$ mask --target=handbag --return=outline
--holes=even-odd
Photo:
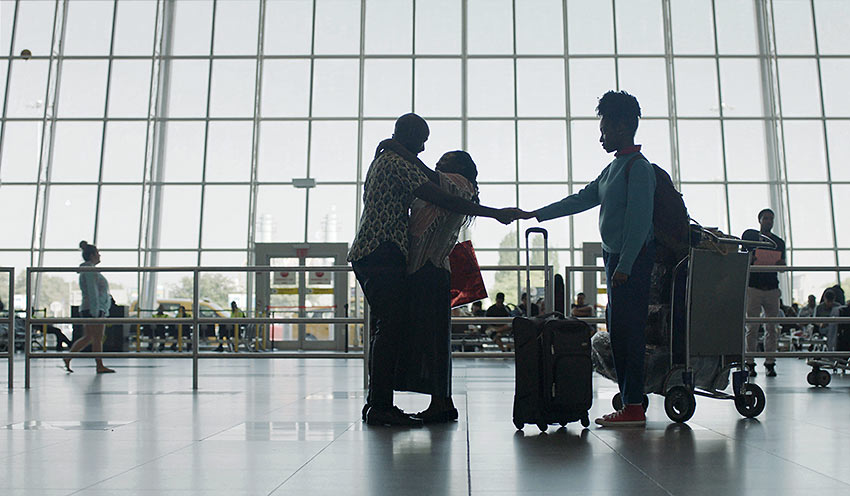
[[[449,255],[449,260],[451,271],[450,289],[451,303],[452,308],[483,299],[488,296],[479,265],[471,241],[465,241],[456,244]]]

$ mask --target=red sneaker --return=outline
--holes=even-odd
[[[644,427],[646,423],[646,418],[641,404],[625,405],[623,409],[596,419],[595,423],[604,427]]]

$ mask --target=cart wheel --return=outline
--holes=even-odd
[[[806,376],[808,384],[812,385],[813,386],[817,386],[817,380],[816,371],[812,370]]]
[[[513,423],[517,430],[522,430],[525,424],[516,420],[513,420]]]
[[[548,428],[548,425],[544,423],[538,423],[537,425],[538,429],[542,432],[546,432]]]
[[[590,424],[589,418],[588,416],[584,416],[580,421],[581,425],[585,428],[587,428]]]
[[[675,422],[687,422],[693,416],[696,406],[696,401],[692,392],[687,388],[683,386],[674,386],[669,390],[665,396],[665,410],[669,418]]]
[[[765,407],[766,403],[764,392],[757,384],[749,383],[744,383],[741,389],[741,393],[735,397],[735,405],[738,412],[743,416],[749,418],[753,418],[762,413]]]
[[[621,395],[618,391],[612,399],[612,405],[615,411],[618,411],[622,409],[624,405],[623,404]],[[648,396],[644,394],[642,402],[642,406],[645,413],[648,408],[649,400]]]
[[[819,370],[816,377],[817,385],[825,387],[830,383],[831,377],[830,373],[825,370]]]

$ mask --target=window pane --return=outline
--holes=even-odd
[[[10,7],[4,7],[0,16],[0,54],[5,55],[9,54],[11,47],[12,28],[14,17],[14,6]]]
[[[716,24],[718,43],[718,53],[723,54],[758,54],[757,29],[754,7],[755,2],[735,0],[715,0]]]
[[[730,234],[739,236],[747,229],[758,228],[758,212],[765,208],[773,208],[769,201],[768,188],[767,184],[761,185],[728,185],[729,210],[731,221]]]
[[[169,182],[186,181],[200,181],[201,177],[205,136],[204,122],[168,122],[166,130],[166,143],[164,161],[164,180]]]
[[[200,215],[200,186],[164,186],[161,188],[162,194],[162,206],[160,240],[161,248],[197,248],[198,242],[198,234]]]
[[[771,4],[773,12],[776,45],[778,54],[813,54],[815,50],[811,7],[810,3],[797,0],[773,0]]]
[[[376,148],[380,141],[391,136],[393,132],[394,124],[394,120],[375,120],[365,121],[362,123],[361,170],[361,180],[365,180],[368,169],[375,156]],[[426,154],[432,149],[436,132],[431,127],[431,135],[425,144]],[[433,165],[439,156],[438,154],[432,162],[425,162]],[[422,161],[426,160],[424,155],[422,155]]]
[[[850,214],[850,185],[832,185],[834,212],[836,219],[846,219]],[[836,230],[838,246],[844,248],[850,247],[850,225],[846,222],[838,221],[833,223]]]
[[[8,65],[6,60],[0,62],[0,82],[3,86],[4,90],[0,96],[0,108],[5,107],[5,90],[7,81],[8,69]]]
[[[412,64],[410,60],[400,59],[380,59],[376,60],[366,60],[364,68],[365,72],[364,77],[363,112],[365,116],[396,117],[411,111],[412,100],[411,95],[412,88],[411,75]]]
[[[206,181],[249,181],[250,177],[253,131],[253,122],[210,122],[209,126],[207,143],[208,145],[205,175]]]
[[[613,16],[612,7],[612,2],[567,2],[568,14],[568,30],[569,52],[575,54],[613,54],[614,50]]]
[[[113,51],[115,55],[149,55],[153,53],[154,34],[157,11],[157,2],[117,2],[115,37]]]
[[[516,247],[516,226],[503,225],[491,219],[485,218],[477,218],[469,229],[470,238],[476,248]],[[488,205],[495,204],[502,206],[514,205],[516,199],[516,187],[512,185],[491,185],[481,184],[479,193],[482,204]]]
[[[258,182],[273,181],[279,182],[290,181],[294,177],[306,177],[307,149],[307,122],[262,122],[260,129],[258,172]]]
[[[688,214],[702,225],[708,227],[716,227],[725,232],[728,232],[725,191],[722,185],[705,185],[683,184],[681,188],[681,192],[688,210]]]
[[[44,56],[50,55],[53,30],[54,13],[57,8],[57,2],[18,2],[18,16],[14,39],[14,48],[13,53],[18,54],[24,49],[29,49],[33,55]]]
[[[711,54],[715,53],[714,31],[712,9],[712,4],[703,0],[679,0],[671,3],[673,47],[674,54]]]
[[[76,249],[81,239],[91,240],[93,236],[97,190],[97,186],[51,186],[49,207],[47,213],[47,232],[45,242],[45,248],[67,248]]]
[[[256,60],[215,60],[213,66],[211,88],[210,117],[252,117],[254,113],[254,102],[256,71]]]
[[[357,60],[316,60],[314,63],[313,116],[324,117],[354,117],[358,115],[359,64]]]
[[[29,248],[31,244],[34,214],[35,210],[35,196],[36,188],[32,186],[15,186],[3,185],[0,197],[0,223],[7,233],[15,233],[15,235],[4,235],[3,248]],[[6,266],[5,252],[0,257],[5,258],[2,265]]]
[[[207,100],[208,72],[209,62],[204,60],[174,60],[171,64],[171,73],[170,78],[168,115],[172,117],[206,117]]]
[[[692,121],[680,120],[677,125],[678,134],[680,172],[680,180],[685,181],[723,181],[724,177],[723,170],[723,160],[720,125],[719,121]]]
[[[764,115],[764,105],[761,84],[761,72],[758,59],[737,59],[721,58],[720,63],[720,71],[724,116],[734,116],[755,117]]]
[[[308,229],[308,242],[351,242],[354,237],[358,219],[356,219],[356,208],[357,192],[355,186],[337,186],[323,185],[309,190]]]
[[[137,186],[102,186],[100,194],[100,205],[98,213],[98,238],[97,243],[100,248],[128,248],[137,247],[139,242],[139,228],[142,188]]]
[[[788,181],[827,181],[824,138],[822,123],[818,121],[784,121],[784,149]]]
[[[68,4],[64,50],[65,55],[108,55],[110,48],[114,2],[77,0]]]
[[[42,118],[44,114],[44,102],[47,85],[48,62],[36,60],[14,60],[12,64],[11,77],[9,81],[9,91],[7,111],[7,117],[33,117]]]
[[[727,177],[731,181],[764,181],[768,179],[767,173],[768,167],[766,154],[765,121],[726,121],[724,125]]]
[[[568,185],[519,185],[520,206],[529,209],[535,209],[558,201],[569,195]],[[549,234],[549,248],[570,248],[569,222],[568,218],[559,218],[544,224]],[[518,224],[521,233],[524,233],[527,228],[539,224],[535,218],[527,221],[523,221]],[[552,259],[553,255],[550,251],[550,262],[556,265],[557,261]],[[524,253],[521,260],[525,261]]]
[[[473,54],[513,54],[513,10],[511,0],[467,0],[467,23],[468,53]]]
[[[669,120],[641,120],[635,137],[636,143],[643,145],[642,152],[650,161],[656,164],[672,176]],[[608,160],[615,158],[611,155]]]
[[[258,0],[217,0],[216,5],[214,55],[255,55],[257,52],[258,34],[259,4]]]
[[[803,272],[795,271],[791,275],[793,281],[794,295],[795,300],[804,304],[807,300],[807,296],[811,294],[815,295],[817,300],[820,300],[823,291],[836,283],[834,272]],[[834,266],[835,262],[835,253],[831,251],[825,251],[793,250],[787,255],[790,257],[789,264],[800,266]]]
[[[36,181],[37,179],[42,128],[42,121],[35,121],[31,122],[5,122],[5,131],[0,167],[0,178],[4,181]]]
[[[565,123],[561,121],[519,121],[519,181],[567,181],[567,152]],[[561,197],[566,196],[567,192],[566,186],[558,186],[557,188]]]
[[[147,117],[149,112],[151,67],[151,62],[146,60],[113,60],[110,79],[109,112],[109,117]]]
[[[208,0],[199,1],[193,0],[177,0],[175,8],[173,46],[172,50],[175,55],[186,55],[209,54],[211,49],[210,45],[212,24],[212,3]]]
[[[572,128],[571,173],[574,181],[588,182],[598,177],[606,165],[612,161],[613,157],[608,155],[601,146],[599,141],[600,133],[598,121],[575,121],[571,122]]]
[[[850,168],[846,167],[843,160],[839,154],[843,144],[850,143],[850,121],[843,121],[827,120],[827,137],[830,148],[830,153],[831,179],[834,181],[850,181]]]
[[[528,117],[565,117],[564,59],[520,59],[517,63],[518,109],[518,115]]]
[[[61,117],[99,117],[104,115],[105,92],[106,88],[107,62],[99,60],[67,60],[63,62],[58,110]]]
[[[273,60],[265,60],[263,67],[262,98],[261,112],[264,117],[307,117],[309,112],[310,60]]]
[[[332,121],[330,122],[314,122],[312,130],[310,166],[309,176],[320,181],[354,181],[356,177],[357,155],[357,123],[353,121]]]
[[[791,226],[793,237],[793,246],[798,248],[813,247],[833,247],[833,220],[830,215],[829,192],[827,185],[789,185],[788,190],[790,199],[788,208],[791,215]]]
[[[425,145],[426,149],[419,156],[425,163],[433,167],[444,152],[462,149],[461,129],[461,125],[460,121],[441,121],[429,121],[429,126],[431,133],[428,141]],[[489,163],[482,164],[476,157],[472,157],[478,167],[479,173],[478,182],[482,180],[482,173],[489,172],[493,165]],[[375,143],[370,144],[372,151],[373,153]],[[369,161],[365,161],[365,166],[368,166]]]
[[[479,169],[479,182],[496,181],[516,181],[515,158],[515,130],[513,121],[469,121],[468,126],[468,150]],[[505,197],[506,202],[514,196]]]
[[[619,59],[619,87],[633,95],[638,99],[643,116],[668,116],[667,79],[664,58],[646,58],[644,59]]]
[[[145,159],[147,122],[107,122],[107,128],[103,162],[103,181],[142,182]]]
[[[571,59],[570,64],[570,99],[571,115],[576,116],[596,116],[596,108],[599,98],[606,92],[615,88],[615,80],[614,61],[610,59]]]
[[[257,200],[257,215],[256,242],[304,242],[305,197],[306,190],[296,189],[291,186],[259,186]]]
[[[99,173],[102,134],[104,125],[99,122],[72,122],[64,121],[56,123],[56,134],[54,144],[53,163],[51,175],[51,180],[55,182],[71,181],[78,182],[97,182]]]
[[[850,116],[850,99],[847,98],[846,93],[847,88],[850,87],[850,59],[821,59],[821,80],[823,84],[823,94],[826,116]]]
[[[346,0],[316,0],[315,10],[316,14],[315,27],[315,54],[359,54],[360,40],[360,2],[354,2]]]
[[[585,243],[596,243],[601,242],[601,237],[599,233],[598,221],[599,209],[595,208],[569,217],[569,219],[573,224],[574,248],[581,249]],[[577,193],[587,185],[574,183],[572,193]],[[559,219],[554,222],[563,222],[568,219]]]
[[[618,53],[657,54],[664,53],[664,45],[662,13],[662,2],[658,0],[618,0],[616,4]]]
[[[847,27],[850,23],[850,3],[843,0],[815,0],[815,16],[817,28],[818,49],[821,54],[846,54],[848,50],[847,43]]]
[[[564,54],[562,1],[558,0],[527,0],[522,2],[515,2],[516,14],[516,35],[517,53],[524,54]]]
[[[514,115],[514,108],[513,61],[509,59],[498,59],[494,60],[468,60],[468,111],[470,116],[478,116],[489,117]]]
[[[410,54],[412,50],[412,24],[413,16],[411,0],[366,0],[365,54]]]
[[[291,54],[300,55],[309,54],[311,49],[312,29],[312,0],[292,0],[288,1],[281,1],[267,2],[265,8],[264,53],[268,55]]]
[[[415,52],[419,54],[460,54],[461,48],[461,0],[430,0],[426,2],[416,2]]]
[[[814,59],[779,59],[779,67],[780,101],[783,117],[804,117],[821,116],[817,67]]]
[[[715,116],[719,115],[716,66],[714,60],[675,58],[676,105],[678,114],[682,116]]]
[[[249,186],[206,186],[204,193],[202,244],[202,248],[244,248],[247,244],[247,238],[249,190]]]
[[[461,117],[461,60],[417,59],[415,74],[415,112],[424,117],[434,116],[447,117]]]

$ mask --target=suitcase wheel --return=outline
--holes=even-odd
[[[548,425],[544,423],[537,423],[537,425],[538,429],[542,432],[546,432],[548,428]]]
[[[580,421],[581,425],[585,428],[589,427],[590,423],[589,419],[587,415],[585,415]]]
[[[524,423],[514,420],[513,423],[515,426],[517,430],[522,430],[524,426]]]

